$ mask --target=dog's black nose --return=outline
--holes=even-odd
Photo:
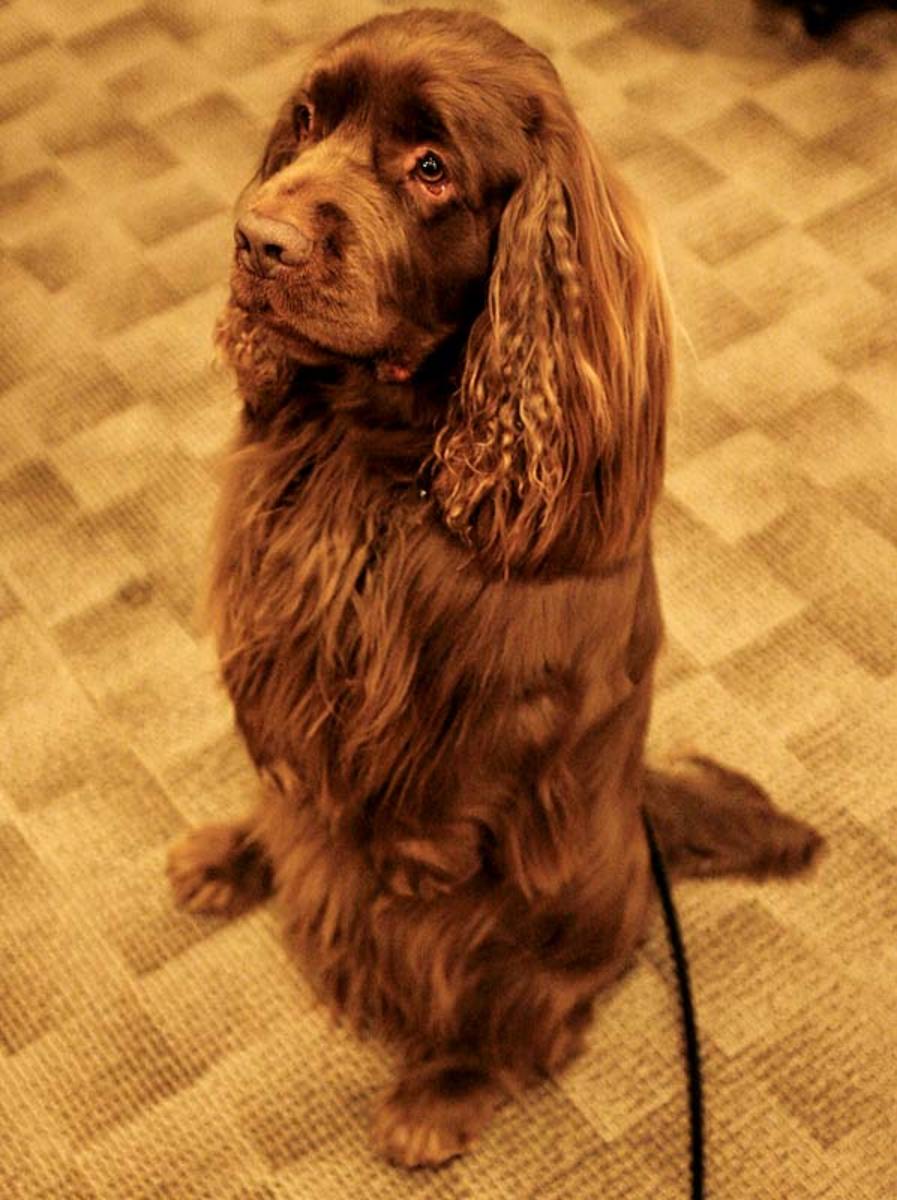
[[[238,254],[253,271],[268,276],[279,266],[292,267],[300,265],[308,260],[314,245],[313,240],[291,223],[246,212],[238,221],[235,228],[235,240]]]

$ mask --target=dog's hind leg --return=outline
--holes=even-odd
[[[646,770],[644,803],[669,869],[679,876],[747,875],[752,877],[787,876],[799,873],[813,863],[824,845],[822,837],[808,824],[777,809],[764,791],[749,778],[705,758],[697,756],[683,759],[677,769],[668,772],[655,769]]]

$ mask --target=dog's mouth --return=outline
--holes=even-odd
[[[231,278],[232,301],[237,307],[276,334],[290,352],[300,361],[308,360],[311,355],[314,360],[356,357],[351,352],[320,335],[321,326],[326,327],[327,317],[313,312],[294,311],[296,305],[291,305],[289,313],[285,313],[283,303],[278,303],[278,296],[274,282],[247,271],[235,263]],[[329,304],[330,309],[336,309],[336,304]]]
[[[424,361],[452,330],[448,327],[429,328],[388,309],[384,311],[380,303],[361,295],[352,303],[350,297],[328,294],[312,287],[301,289],[294,284],[289,289],[275,277],[265,277],[246,269],[238,258],[234,263],[231,279],[232,302],[278,337],[289,357],[298,362],[313,365],[353,362],[370,366],[381,383],[404,384],[410,382]],[[376,310],[377,316],[360,327],[356,313],[367,309]]]
[[[301,362],[312,352],[316,356],[323,356],[328,358],[347,357],[344,351],[326,344],[310,336],[279,316],[274,309],[269,306],[248,310],[254,318],[260,321],[275,333],[295,355]]]

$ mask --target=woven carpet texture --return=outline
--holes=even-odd
[[[166,845],[192,824],[242,813],[255,786],[195,610],[216,486],[215,468],[238,411],[230,379],[214,365],[210,329],[226,293],[233,199],[253,169],[272,115],[316,43],[393,4],[380,0],[9,0],[0,4],[0,1197],[15,1200],[431,1200],[674,1200],[687,1195],[687,1122],[677,994],[659,916],[631,972],[602,1000],[586,1054],[563,1076],[502,1111],[476,1153],[435,1173],[402,1174],[372,1156],[365,1131],[372,1100],[391,1075],[387,1053],[332,1026],[284,951],[273,910],[227,925],[174,911],[164,873]],[[668,632],[650,741],[657,756],[688,744],[750,772],[827,835],[830,851],[814,878],[785,885],[725,881],[677,887],[705,1054],[709,1188],[713,1200],[880,1200],[897,1195],[897,14],[878,8],[856,18],[825,44],[807,38],[794,8],[767,0],[487,0],[476,4],[552,55],[590,129],[645,199],[659,231],[683,334],[667,483],[655,531]]]

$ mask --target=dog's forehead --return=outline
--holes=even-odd
[[[405,140],[447,139],[449,135],[448,120],[436,99],[436,80],[423,64],[407,60],[396,62],[357,54],[322,64],[311,72],[306,87],[321,122],[332,127],[347,120],[359,123],[375,123]]]
[[[426,64],[408,59],[393,61],[358,55],[353,56],[324,64],[311,72],[306,85],[321,123],[332,127],[346,121],[375,126],[405,141],[450,141],[454,109],[464,89],[460,81],[447,89],[436,72],[428,70]]]

